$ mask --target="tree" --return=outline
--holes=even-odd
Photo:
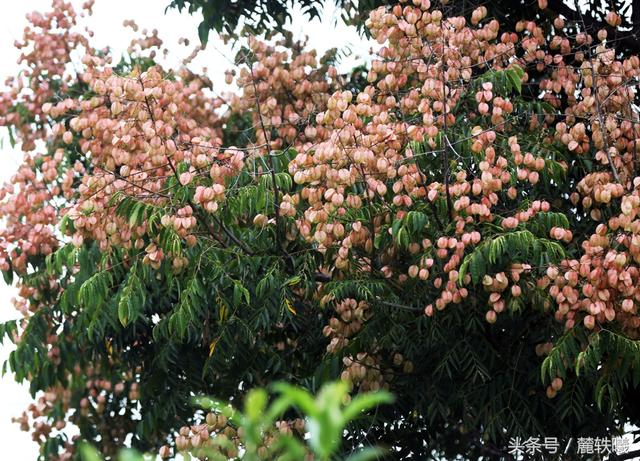
[[[309,19],[320,18],[326,4],[325,0],[263,0],[259,1],[247,0],[228,1],[214,0],[172,0],[167,8],[187,9],[189,13],[201,12],[202,18],[198,33],[205,44],[210,31],[234,33],[242,26],[253,33],[261,33],[276,30],[282,32],[291,18],[291,5],[296,5]],[[640,24],[640,2],[624,0],[607,1],[599,0],[590,0],[579,2],[581,9],[576,8],[575,3],[562,0],[547,0],[541,18],[547,20],[559,15],[578,23],[583,31],[594,33],[603,28],[613,35],[613,46],[638,53],[638,35]],[[499,0],[477,1],[467,1],[445,2],[450,15],[468,15],[474,8],[485,6],[505,29],[512,29],[521,18],[534,18],[541,12],[535,2],[525,0],[504,2]],[[370,12],[378,7],[393,5],[393,0],[334,0],[335,6],[341,10],[344,21],[355,26],[366,34],[367,30],[363,25]],[[607,23],[606,14],[611,11],[618,12],[621,21],[620,25],[614,27]]]
[[[640,420],[633,396],[640,378],[638,335],[640,203],[637,156],[638,123],[635,94],[640,58],[612,45],[608,28],[588,33],[584,19],[514,20],[503,28],[483,5],[457,17],[455,7],[423,1],[372,10],[365,27],[381,45],[369,69],[344,76],[335,71],[335,54],[320,58],[287,35],[265,42],[250,36],[229,73],[241,91],[223,98],[208,93],[209,79],[190,70],[161,68],[155,57],[159,42],[155,34],[140,38],[129,57],[116,64],[107,52],[92,48],[89,35],[76,32],[80,18],[69,4],[55,0],[52,12],[32,15],[22,43],[24,68],[0,99],[0,120],[26,153],[24,163],[3,191],[0,266],[8,280],[17,276],[24,322],[3,324],[1,332],[18,344],[8,363],[19,381],[27,379],[39,401],[19,420],[42,445],[42,459],[71,459],[76,446],[56,430],[70,422],[108,458],[127,440],[143,452],[174,444],[203,422],[190,403],[192,395],[207,394],[237,404],[252,387],[284,379],[314,392],[324,383],[340,376],[358,392],[389,388],[398,399],[348,426],[343,447],[345,454],[372,441],[388,446],[397,459],[508,457],[510,437],[609,437]],[[611,10],[603,16],[611,28],[621,27],[622,16]],[[68,66],[74,49],[84,50],[81,66]],[[300,416],[293,410],[283,416],[285,427]],[[536,14],[546,19],[546,1]],[[211,425],[211,435],[226,428]]]

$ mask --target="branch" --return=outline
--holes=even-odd
[[[618,44],[623,45],[636,52],[640,51],[640,42],[637,36],[637,25],[633,23],[633,30],[626,36],[622,37],[618,37],[618,30],[599,20],[588,14],[584,14],[567,6],[563,0],[548,0],[548,8],[572,21],[578,21],[583,22],[585,27],[589,29],[606,29],[613,37],[613,42]],[[637,3],[635,1],[633,11],[635,12]]]
[[[605,147],[606,155],[614,178],[617,183],[620,183],[620,178],[616,167],[610,152],[610,147],[608,137],[608,130],[605,123],[599,98],[598,89],[598,75],[594,68],[593,59],[592,47],[589,45],[589,64],[590,64],[593,81],[592,85],[593,89],[593,95],[595,99],[599,128],[601,131]],[[579,12],[583,26],[586,28],[586,20],[583,14]]]
[[[187,197],[187,202],[195,212],[199,214],[202,221],[213,238],[225,247],[228,247],[226,243],[215,231],[207,219],[206,213],[193,203],[191,199]],[[221,221],[214,216],[214,219],[222,229],[224,233],[246,253],[250,256],[254,253],[247,247],[234,235],[227,229]],[[179,185],[181,184],[179,175],[169,155],[167,153],[166,157],[170,168]],[[145,94],[144,101],[155,131],[155,118],[148,99]],[[138,79],[141,86],[144,91],[144,84],[140,75]],[[164,138],[160,137],[160,138],[164,144]]]
[[[281,244],[280,227],[279,190],[277,185],[270,143],[270,138],[267,133],[262,117],[260,102],[252,64],[247,62],[251,75],[258,115],[259,122],[265,141],[267,151],[267,155],[273,187],[274,197],[274,210],[276,229],[276,240],[278,247],[281,251],[285,251]]]
[[[447,108],[447,79],[445,67],[446,63],[446,58],[445,54],[446,48],[443,34],[443,48],[441,60],[443,93],[443,109],[442,113],[443,121],[443,136],[448,142],[447,133],[447,117],[448,113]],[[444,181],[446,197],[446,202],[449,221],[450,223],[453,219],[453,209],[449,186],[450,165],[447,147],[443,145],[444,159]]]
[[[425,174],[420,166],[416,158],[415,163],[418,173],[418,177],[423,188],[425,192],[425,202],[429,205],[431,209],[437,225],[440,231],[444,231],[444,227],[438,215],[437,209],[434,203],[428,199],[428,188],[426,182],[428,178],[426,174]]]
[[[213,218],[216,223],[231,240],[237,245],[247,254],[250,256],[254,254],[250,249],[245,246],[243,242],[234,235],[231,231],[227,229],[223,222],[216,216],[212,215]]]
[[[315,272],[313,276],[315,281],[322,283],[327,283],[331,281],[332,280],[332,276],[321,272]]]

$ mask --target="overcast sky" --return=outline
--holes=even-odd
[[[95,42],[99,47],[110,46],[118,57],[124,52],[134,36],[130,29],[124,30],[121,23],[127,19],[134,19],[141,28],[157,28],[168,49],[180,51],[173,58],[178,59],[186,57],[192,50],[176,43],[180,37],[190,38],[191,44],[197,44],[197,18],[171,10],[165,15],[164,10],[170,0],[96,0],[93,17],[86,20],[95,34]],[[36,460],[38,447],[31,440],[28,434],[20,431],[17,425],[11,423],[11,418],[20,414],[31,401],[26,387],[15,383],[11,375],[0,378],[0,445],[2,449],[2,458],[23,461]],[[15,74],[18,52],[13,47],[14,40],[21,38],[26,23],[25,14],[34,10],[45,11],[51,6],[51,0],[4,1],[0,18],[0,82],[4,82],[6,77]],[[343,47],[351,44],[365,55],[367,50],[355,32],[340,23],[334,28],[336,16],[332,9],[327,9],[322,22],[316,21],[309,23],[298,14],[294,13],[294,24],[292,30],[300,36],[304,34],[311,36],[310,45],[321,51],[334,47]],[[223,72],[230,67],[224,56],[233,57],[233,53],[212,35],[210,45],[191,66],[195,71],[207,66],[215,89],[223,90]],[[5,129],[0,129],[0,136],[4,141],[0,150],[0,181],[9,180],[22,156],[20,152],[9,147]],[[9,301],[15,291],[0,281],[0,322],[19,317]],[[5,344],[0,347],[0,363],[4,362],[12,348]],[[359,57],[354,56],[345,62],[345,68],[349,68]],[[80,1],[73,1],[74,5],[80,5]]]

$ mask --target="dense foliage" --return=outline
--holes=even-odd
[[[344,454],[373,441],[390,447],[397,459],[505,457],[510,436],[609,436],[640,420],[633,396],[640,381],[640,245],[639,119],[635,104],[640,58],[611,46],[608,28],[588,33],[584,22],[555,17],[547,20],[546,0],[539,0],[534,17],[501,25],[483,5],[460,16],[448,5],[422,0],[372,10],[365,27],[380,44],[367,71],[340,75],[333,54],[322,58],[288,36],[267,42],[248,37],[227,77],[237,83],[238,93],[215,94],[206,75],[158,65],[162,42],[153,31],[133,42],[129,58],[114,62],[109,50],[96,50],[71,4],[54,0],[52,12],[31,14],[24,36],[20,69],[0,97],[0,122],[25,152],[24,162],[1,194],[0,267],[9,281],[16,277],[23,321],[3,324],[0,331],[18,345],[8,361],[18,380],[28,380],[37,400],[19,420],[42,446],[41,459],[71,460],[77,448],[62,430],[70,422],[108,458],[126,442],[141,450],[188,450],[222,432],[234,444],[242,443],[234,426],[209,422],[190,405],[192,395],[207,394],[237,404],[252,387],[283,379],[315,392],[325,382],[340,377],[359,391],[390,389],[398,400],[347,426]],[[305,433],[295,409],[277,423],[282,432]],[[609,29],[621,26],[622,16],[611,10],[604,15]]]

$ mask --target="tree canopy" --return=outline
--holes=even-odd
[[[347,424],[341,456],[374,443],[386,446],[394,459],[510,458],[510,437],[609,437],[640,421],[635,395],[640,381],[640,182],[637,146],[640,133],[636,94],[640,60],[622,41],[626,10],[597,12],[598,30],[583,15],[558,14],[543,0],[509,17],[498,5],[420,0],[373,8],[362,26],[379,44],[370,65],[344,75],[336,70],[336,53],[321,56],[287,34],[242,38],[237,60],[226,76],[239,90],[213,91],[209,77],[190,68],[161,66],[162,40],[153,32],[140,35],[122,61],[95,47],[82,22],[93,2],[77,11],[70,3],[54,0],[51,11],[31,14],[21,42],[21,64],[0,99],[0,123],[24,152],[24,162],[1,191],[0,270],[20,288],[16,305],[25,319],[0,325],[0,334],[17,344],[7,364],[19,381],[27,380],[36,401],[18,420],[41,446],[41,459],[66,461],[77,455],[77,443],[62,430],[70,423],[109,460],[124,443],[165,456],[211,443],[216,433],[231,441],[219,451],[231,459],[239,455],[243,428],[203,413],[192,405],[193,395],[211,395],[238,405],[253,387],[284,380],[312,392],[336,378],[349,382],[354,394],[388,388],[397,399]],[[277,423],[282,432],[304,438],[300,413],[292,406]],[[215,28],[231,28],[250,10],[216,9]]]
[[[324,8],[332,1],[318,0],[236,0],[232,1],[218,0],[172,0],[167,8],[173,8],[193,14],[197,12],[203,17],[198,30],[202,41],[206,42],[210,30],[231,33],[237,32],[241,26],[254,33],[264,33],[272,30],[283,31],[291,20],[292,7],[298,7],[309,20],[323,18]],[[547,0],[542,17],[551,18],[558,14],[578,23],[582,29],[595,34],[602,27],[614,35],[613,45],[619,48],[626,48],[638,53],[638,34],[640,30],[640,3],[636,0],[588,0],[579,2],[580,8],[576,8],[576,2],[561,0]],[[502,27],[512,29],[521,18],[533,18],[541,12],[536,2],[527,0],[502,1],[498,0],[467,0],[444,2],[450,15],[467,15],[475,8],[483,6],[501,23]],[[369,33],[364,23],[370,12],[378,7],[393,5],[395,0],[332,0],[344,21],[355,26],[364,33]],[[612,10],[619,14],[621,23],[615,27],[607,23],[606,16]]]

